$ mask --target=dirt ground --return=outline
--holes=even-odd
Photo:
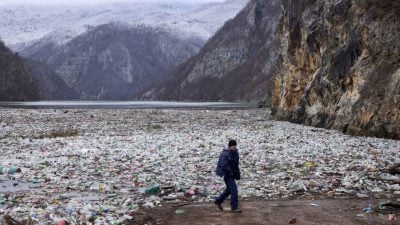
[[[400,211],[390,210],[383,211],[379,213],[376,212],[367,214],[362,211],[369,204],[378,205],[378,200],[371,201],[367,200],[352,199],[336,200],[291,200],[287,201],[279,200],[269,201],[263,200],[243,201],[241,207],[243,211],[240,215],[229,212],[229,205],[225,204],[226,211],[221,211],[217,210],[214,204],[210,203],[185,205],[187,206],[168,205],[143,211],[133,214],[134,218],[130,225],[212,225],[259,225],[264,224],[273,225],[294,224],[317,225],[389,225],[400,224]],[[183,214],[178,215],[175,210],[183,210]],[[396,214],[394,217],[389,214]]]

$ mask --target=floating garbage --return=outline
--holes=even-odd
[[[68,225],[68,221],[65,219],[61,219],[58,221],[58,225]]]
[[[41,186],[41,182],[38,178],[34,178],[32,181],[32,185],[28,186],[31,188],[40,188]]]
[[[6,201],[3,194],[1,194],[0,197],[0,205],[6,204],[5,203]]]
[[[237,139],[241,160],[242,178],[238,183],[239,195],[243,197],[280,198],[291,198],[316,195],[325,196],[353,197],[386,199],[390,197],[400,198],[399,174],[396,167],[388,168],[400,161],[398,155],[399,141],[365,137],[353,137],[331,130],[317,129],[291,123],[270,120],[270,112],[266,110],[157,110],[69,110],[67,114],[60,110],[1,109],[0,118],[6,122],[0,124],[1,172],[4,176],[0,176],[0,192],[5,194],[0,198],[0,210],[9,212],[9,216],[20,222],[29,216],[38,224],[56,224],[62,221],[82,221],[88,224],[104,224],[123,223],[134,212],[146,208],[161,207],[167,202],[178,207],[188,204],[212,201],[225,187],[223,180],[215,174],[215,167],[220,153],[230,138]],[[76,131],[78,135],[61,135],[38,138],[41,134],[60,134],[64,131]],[[0,220],[5,218],[3,213]]]
[[[309,169],[313,167],[315,167],[315,162],[313,161],[309,161],[305,163],[304,162],[304,167],[305,169]]]
[[[0,166],[0,174],[11,174],[20,173],[21,171],[21,169],[20,168],[12,167],[7,168],[7,167]]]
[[[150,195],[155,195],[159,193],[160,193],[161,189],[159,184],[155,184],[149,187],[145,190],[145,194]]]

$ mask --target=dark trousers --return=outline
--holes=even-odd
[[[232,177],[224,177],[224,181],[226,185],[226,189],[225,190],[215,201],[217,203],[222,204],[226,198],[230,195],[231,197],[231,209],[237,209],[238,207],[238,192],[236,183],[234,178]]]

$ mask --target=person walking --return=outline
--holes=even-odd
[[[236,180],[240,180],[241,173],[239,166],[239,155],[237,147],[237,142],[234,140],[230,140],[228,144],[228,148],[225,148],[220,155],[217,166],[216,172],[218,176],[223,177],[224,181],[226,185],[226,189],[224,191],[215,201],[216,206],[219,210],[223,210],[222,204],[227,197],[231,195],[231,200],[230,204],[232,212],[237,213],[242,213],[241,209],[239,209],[238,205],[238,192],[237,187]]]

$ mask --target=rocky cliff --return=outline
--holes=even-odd
[[[262,98],[266,95],[269,88],[268,81],[271,77],[275,61],[277,57],[279,44],[275,34],[276,27],[280,16],[281,8],[280,0],[273,0],[269,1],[261,0],[253,0],[233,19],[227,22],[206,44],[199,53],[186,62],[156,86],[146,91],[143,97],[147,99],[169,100],[254,100]]]
[[[29,58],[47,64],[63,79],[68,86],[78,92],[81,99],[98,100],[132,100],[140,93],[167,74],[172,69],[198,52],[199,48],[203,44],[201,40],[193,39],[181,39],[164,30],[142,26],[130,26],[121,24],[111,23],[96,27],[63,45],[52,43],[34,45],[20,53]]]
[[[281,53],[273,83],[272,98],[273,113],[277,118],[319,127],[339,129],[346,133],[360,135],[370,135],[400,139],[400,2],[389,0],[283,0],[284,13],[279,26],[279,38],[281,42]]]
[[[29,74],[29,69],[18,55],[12,52],[0,41],[0,101],[16,101],[31,100],[35,100],[39,99],[39,92],[38,87],[33,77]]]

